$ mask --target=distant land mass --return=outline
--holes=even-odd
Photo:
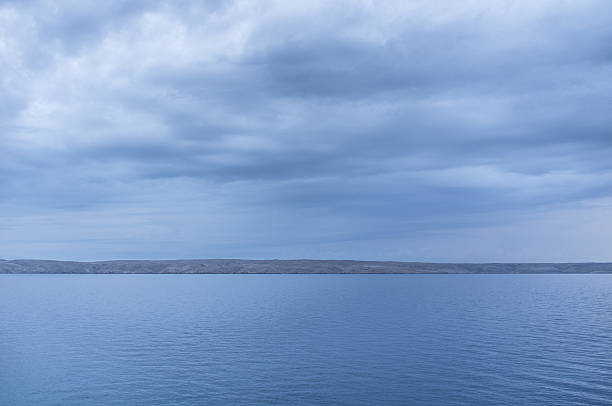
[[[337,260],[253,260],[231,259],[171,260],[122,260],[87,262],[21,259],[17,260],[0,260],[0,274],[7,274],[548,274],[567,274],[612,273],[612,263],[441,263]]]

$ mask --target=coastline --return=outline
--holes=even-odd
[[[201,259],[183,260],[119,260],[86,262],[46,260],[20,259],[16,260],[0,260],[0,274],[601,274],[612,273],[612,263],[441,263],[419,262],[380,261],[330,260],[310,260],[306,259],[288,260]]]

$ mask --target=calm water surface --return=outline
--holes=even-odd
[[[612,404],[612,275],[0,275],[0,406],[47,405],[416,405],[608,405]]]

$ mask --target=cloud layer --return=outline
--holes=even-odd
[[[501,1],[414,1],[258,2],[92,2],[52,1],[0,2],[0,244],[0,258],[31,257],[77,259],[201,257],[290,258],[298,257],[455,261],[612,260],[604,242],[611,240],[612,174],[612,11],[606,1]]]

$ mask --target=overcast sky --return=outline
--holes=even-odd
[[[612,261],[612,8],[608,0],[384,1],[78,1],[0,1],[0,258],[38,258],[86,260],[135,258],[307,258],[442,261]]]

